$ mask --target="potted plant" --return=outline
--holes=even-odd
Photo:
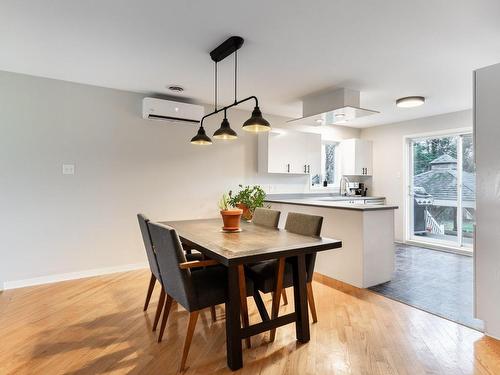
[[[240,184],[239,186],[240,188],[239,192],[235,196],[230,196],[230,200],[232,205],[239,208],[243,210],[242,218],[248,221],[250,221],[256,208],[264,206],[264,201],[266,197],[266,193],[264,191],[261,186],[257,185],[251,186],[244,186]]]
[[[219,205],[220,213],[222,217],[223,221],[223,230],[228,231],[238,231],[240,228],[240,219],[243,211],[239,208],[237,208],[232,204],[230,195],[224,193],[220,200]]]

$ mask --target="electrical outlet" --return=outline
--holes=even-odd
[[[62,174],[65,175],[74,175],[75,173],[75,165],[73,164],[62,164]]]

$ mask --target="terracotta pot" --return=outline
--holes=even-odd
[[[236,209],[225,210],[221,210],[220,212],[223,220],[223,229],[226,230],[238,230],[240,227],[240,219],[243,211],[240,209],[236,208]]]
[[[253,215],[253,214],[246,204],[240,203],[238,203],[237,206],[239,208],[243,211],[242,214],[242,218],[245,220],[249,221],[252,219]]]

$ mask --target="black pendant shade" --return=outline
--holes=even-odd
[[[263,118],[262,114],[258,106],[255,107],[252,113],[251,118],[245,121],[242,128],[246,131],[251,132],[265,132],[271,130],[271,127],[269,122]]]
[[[232,129],[231,128],[229,122],[226,117],[223,120],[219,129],[214,132],[213,137],[217,139],[229,140],[236,139],[237,137],[237,133]]]
[[[204,126],[200,126],[200,128],[198,130],[197,135],[192,138],[191,141],[192,144],[201,145],[208,145],[212,144],[212,140],[207,136],[204,128],[202,127]]]

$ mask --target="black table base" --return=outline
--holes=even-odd
[[[226,311],[226,331],[227,353],[227,364],[230,369],[234,371],[243,367],[242,350],[242,339],[253,336],[272,329],[295,322],[296,328],[296,339],[304,344],[310,340],[306,277],[305,255],[301,254],[293,257],[294,302],[295,312],[273,319],[265,320],[260,323],[241,328],[240,315],[240,303],[238,273],[238,265],[228,266],[228,300],[225,305]]]

